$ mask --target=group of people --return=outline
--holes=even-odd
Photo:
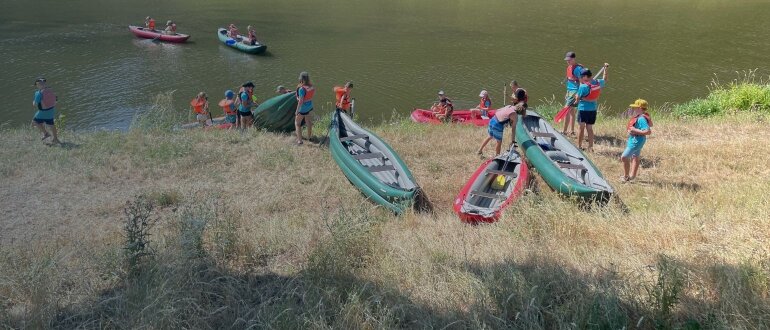
[[[231,23],[228,27],[228,37],[229,37],[235,40],[241,39],[244,44],[251,45],[256,45],[258,42],[255,30],[251,25],[247,26],[247,36],[241,36],[238,29],[236,25]]]
[[[175,35],[177,30],[176,25],[173,21],[169,20],[168,20],[165,28],[163,31],[164,34],[171,35]],[[154,19],[149,16],[147,16],[145,20],[145,28],[150,30],[152,31],[156,31],[156,24]]]

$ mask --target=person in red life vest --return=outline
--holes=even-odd
[[[52,136],[53,138],[52,143],[57,144],[61,143],[58,137],[57,129],[54,122],[55,114],[55,106],[58,99],[51,89],[47,87],[46,79],[41,77],[35,80],[36,91],[33,98],[33,107],[37,110],[33,118],[32,125],[37,127],[43,134],[42,141]],[[51,133],[49,134],[46,128],[46,126],[50,127]]]
[[[584,69],[581,73],[581,83],[575,96],[575,100],[577,104],[577,120],[579,124],[578,142],[577,146],[582,149],[582,142],[587,130],[588,151],[593,151],[594,137],[593,126],[596,121],[598,105],[598,99],[604,86],[606,81],[608,68],[609,64],[605,63],[603,73],[601,79],[593,79],[593,73],[588,69]]]
[[[170,35],[176,35],[176,24],[170,20],[168,21],[167,22],[166,27],[164,31],[165,34]]]
[[[285,94],[292,93],[292,91],[287,89],[285,86],[281,85],[278,85],[276,89],[276,94],[283,95],[281,94]]]
[[[633,104],[629,105],[632,112],[632,117],[626,127],[628,135],[627,145],[625,150],[621,155],[620,159],[623,164],[624,174],[620,180],[625,183],[635,179],[637,175],[639,166],[639,159],[642,148],[646,142],[647,136],[651,134],[652,122],[651,118],[647,111],[648,101],[641,99],[637,99]]]
[[[249,82],[244,83],[239,91],[236,101],[238,108],[238,118],[236,126],[244,129],[252,127],[253,121],[253,115],[251,111],[252,107],[256,106],[256,99],[253,94],[253,90],[255,86],[253,82],[249,81]]]
[[[302,124],[305,123],[308,133],[308,140],[311,140],[312,136],[312,119],[310,114],[313,110],[313,104],[312,100],[315,92],[315,89],[310,80],[308,72],[301,72],[299,76],[299,83],[297,87],[297,96],[298,104],[295,113],[295,130],[297,138],[297,144],[299,145],[303,144],[302,135]]]
[[[243,43],[249,45],[256,45],[257,41],[257,37],[254,29],[251,25],[247,25],[247,37],[243,39]]]
[[[490,97],[488,91],[482,90],[479,95],[480,99],[480,103],[477,107],[470,109],[470,115],[471,119],[475,119],[479,117],[479,116],[484,119],[488,119],[488,112],[491,108],[492,102]]]
[[[446,97],[445,92],[441,89],[438,93],[439,100],[431,106],[431,110],[436,118],[443,121],[448,122],[452,121],[453,106],[452,101]]]
[[[208,98],[204,92],[200,92],[195,98],[191,100],[190,105],[192,106],[193,110],[196,115],[196,119],[199,123],[201,127],[206,127],[206,122],[210,119]]]
[[[237,39],[239,35],[239,33],[238,29],[235,24],[230,23],[228,27],[228,35],[230,38]]]
[[[580,82],[580,74],[585,68],[584,66],[576,61],[576,54],[571,51],[566,53],[564,60],[567,61],[566,76],[566,87],[567,91],[565,97],[565,106],[569,106],[570,108],[565,119],[564,126],[562,132],[563,135],[567,135],[567,131],[569,127],[569,135],[574,136],[575,132],[576,111],[575,94],[577,93]]]
[[[218,104],[223,110],[225,118],[225,122],[231,124],[230,128],[235,127],[237,120],[237,109],[235,103],[235,93],[231,90],[227,90],[225,93],[225,98],[221,100]]]
[[[148,16],[145,20],[145,28],[146,28],[153,31],[155,30],[155,20],[152,18]]]
[[[333,90],[335,94],[336,101],[335,105],[337,110],[344,111],[342,112],[348,113],[350,109],[351,103],[351,98],[350,94],[353,87],[353,83],[349,81],[343,86],[345,87],[335,86]]]
[[[512,105],[497,109],[494,115],[492,116],[488,126],[488,136],[484,141],[478,151],[478,155],[483,156],[483,151],[487,144],[493,139],[497,142],[495,149],[496,155],[500,155],[501,151],[504,129],[507,124],[511,126],[511,132],[512,146],[516,148],[515,137],[517,124],[519,115],[525,115],[528,107],[527,102],[527,92],[522,88],[518,87],[518,83],[516,83],[516,89],[512,98]]]

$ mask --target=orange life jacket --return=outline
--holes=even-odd
[[[46,87],[40,91],[42,95],[40,103],[38,103],[38,109],[43,111],[48,110],[55,107],[56,101],[56,97],[52,90]]]
[[[197,97],[190,102],[190,104],[193,108],[195,113],[202,114],[206,114],[206,111],[203,109],[206,103],[206,99],[200,99]]]
[[[148,22],[147,28],[151,30],[155,30],[155,20],[151,18]]]
[[[599,82],[593,79],[586,84],[589,88],[589,94],[581,98],[583,100],[592,102],[597,100],[599,97],[601,93],[601,86]]]
[[[334,88],[334,90],[336,98],[336,107],[342,109],[346,111],[348,111],[350,107],[350,100],[349,89],[343,88],[345,87],[339,87],[339,86]]]
[[[578,82],[579,78],[574,75],[574,69],[577,67],[585,67],[581,64],[577,63],[574,65],[568,65],[566,71],[566,79],[573,82]]]
[[[234,101],[230,99],[222,99],[218,104],[223,110],[226,116],[227,115],[236,115],[236,109],[234,105]]]
[[[480,99],[480,104],[479,102],[478,108],[482,110],[488,110],[491,108],[492,102],[489,96],[485,96]],[[489,105],[486,104],[489,103]]]
[[[303,99],[298,101],[303,103],[311,101],[313,97],[315,92],[315,88],[312,86],[308,86],[302,85],[299,87],[305,90],[305,94]]]
[[[646,112],[645,112],[641,114],[630,119],[630,120],[627,125],[627,130],[629,130],[635,126],[637,122],[640,117],[644,117],[647,120],[649,127],[653,127],[653,123],[650,115]]]

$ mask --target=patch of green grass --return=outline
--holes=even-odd
[[[740,112],[758,112],[766,114],[770,114],[770,83],[764,79],[756,79],[755,75],[755,71],[747,71],[742,79],[737,79],[725,84],[720,83],[716,80],[712,81],[712,85],[709,93],[705,98],[695,99],[682,104],[675,105],[672,110],[674,115],[680,117],[706,117],[722,115],[733,114]]]

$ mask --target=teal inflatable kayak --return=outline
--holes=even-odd
[[[246,53],[253,54],[260,54],[266,52],[267,46],[263,44],[259,43],[253,45],[243,43],[244,37],[240,35],[236,39],[230,38],[227,34],[227,30],[223,28],[218,28],[218,34],[219,40],[223,42],[227,46],[234,48]]]
[[[345,114],[337,111],[334,116],[329,137],[329,147],[333,158],[349,181],[361,191],[367,198],[397,214],[402,213],[413,205],[416,193],[419,188],[412,175],[405,164],[390,146],[373,133],[361,127]]]
[[[295,112],[297,107],[296,93],[287,93],[270,98],[258,106],[254,112],[254,123],[257,128],[261,128],[275,132],[289,132],[294,131]]]
[[[587,156],[568,139],[551,126],[544,118],[534,111],[528,111],[517,121],[516,141],[524,151],[527,160],[537,171],[542,178],[552,189],[565,196],[577,196],[585,201],[592,202],[606,203],[615,191],[594,164],[589,160]]]

